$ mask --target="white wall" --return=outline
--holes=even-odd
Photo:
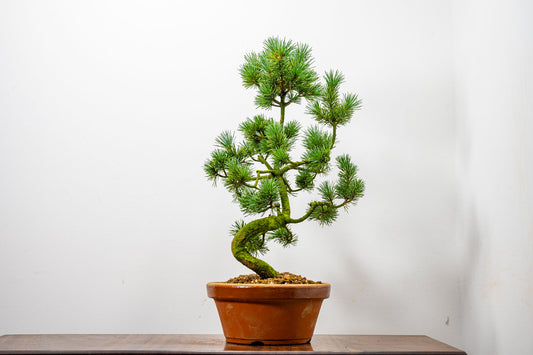
[[[458,153],[457,177],[461,200],[458,216],[458,234],[464,242],[461,292],[465,350],[470,354],[533,354],[533,230],[533,46],[532,1],[476,1],[454,2],[456,90]]]
[[[364,108],[341,134],[337,153],[350,152],[367,183],[367,196],[329,229],[312,223],[296,227],[300,246],[288,249],[274,248],[265,258],[281,271],[289,271],[333,283],[332,297],[326,301],[316,329],[318,333],[368,333],[425,334],[461,347],[476,349],[467,333],[483,340],[485,323],[475,296],[480,284],[481,235],[503,205],[480,219],[475,232],[471,217],[486,200],[473,200],[478,177],[489,186],[499,175],[482,176],[486,136],[465,129],[483,124],[464,110],[473,106],[463,100],[481,100],[475,81],[453,74],[471,70],[462,60],[482,55],[469,47],[456,28],[468,29],[476,4],[465,7],[446,1],[274,1],[269,3],[242,1],[133,2],[44,2],[7,1],[0,3],[0,280],[0,333],[221,333],[213,303],[205,296],[205,283],[248,272],[230,256],[228,229],[240,213],[223,187],[213,188],[201,171],[216,135],[254,114],[253,93],[242,88],[237,70],[246,51],[260,50],[263,39],[274,34],[312,45],[319,71],[337,67],[346,74],[345,90],[356,91],[364,99]],[[477,160],[466,161],[465,142],[478,136]],[[525,229],[505,256],[511,262],[512,251],[526,253]],[[514,216],[526,220],[528,198],[513,206]],[[514,165],[503,152],[498,159],[512,167],[532,168],[523,152],[523,163]],[[521,108],[517,118],[531,113],[531,107],[519,106],[509,97],[510,110]],[[290,108],[288,117],[304,119],[301,109]],[[526,145],[529,133],[516,127]],[[503,229],[515,224],[510,220],[499,226]],[[516,142],[511,135],[506,142],[510,145]],[[523,119],[517,124],[531,125]]]

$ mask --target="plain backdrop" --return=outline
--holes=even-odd
[[[274,35],[311,45],[318,73],[337,68],[345,74],[344,91],[358,93],[365,107],[339,133],[336,154],[350,153],[367,185],[366,196],[332,226],[323,228],[312,222],[295,227],[300,244],[287,250],[274,245],[264,258],[280,271],[288,271],[333,284],[331,298],[325,301],[315,332],[345,334],[425,334],[466,350],[470,355],[531,354],[533,350],[533,175],[532,3],[527,1],[226,1],[0,1],[0,333],[222,333],[213,301],[206,297],[205,282],[221,281],[248,271],[231,257],[229,227],[242,214],[222,186],[214,187],[205,178],[202,168],[220,131],[235,129],[241,121],[260,112],[253,104],[254,92],[243,88],[237,71],[246,53],[261,50],[263,40]],[[289,107],[287,117],[311,124],[302,107]],[[303,193],[293,208],[298,215],[315,195]]]

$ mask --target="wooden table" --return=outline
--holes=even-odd
[[[226,343],[222,335],[151,335],[129,334],[120,335],[56,334],[54,335],[8,335],[0,336],[0,354],[221,354],[237,354],[241,355],[262,353],[271,354],[291,353],[298,354],[368,354],[381,355],[418,354],[428,354],[466,355],[466,353],[455,348],[426,336],[416,335],[315,335],[310,343],[302,345],[284,346],[260,346],[238,345]]]

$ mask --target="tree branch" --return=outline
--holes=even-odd
[[[315,201],[310,203],[310,206],[308,210],[302,217],[295,219],[290,219],[289,218],[288,223],[300,223],[304,221],[312,214],[316,207],[326,205],[326,203],[324,202],[319,201]]]
[[[302,161],[298,162],[291,162],[279,171],[280,174],[282,175],[288,171],[294,169],[296,169],[301,166],[306,164],[311,163],[308,161]]]
[[[337,209],[343,207],[347,205],[351,202],[354,201],[353,199],[349,200],[345,199],[341,204],[337,205],[333,205],[333,207]]]
[[[266,159],[261,155],[263,154],[258,154],[258,158],[260,162],[264,164],[267,168],[272,174],[274,171],[274,170],[270,165]]]
[[[255,181],[255,183],[253,186],[249,185],[246,186],[253,187],[257,187],[259,180],[265,179],[271,177],[269,176],[261,176],[262,173],[268,174],[272,172],[268,170],[257,170],[256,173],[257,174],[255,178],[252,178],[246,181]]]
[[[332,136],[332,142],[331,149],[333,149],[335,145],[336,139],[336,134],[337,124],[333,124],[335,125],[332,125],[333,129]]]

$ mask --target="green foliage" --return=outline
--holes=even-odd
[[[286,122],[283,128],[284,129],[284,133],[288,140],[289,140],[294,144],[298,136],[301,129],[301,126],[299,122],[295,121],[289,121],[291,122]]]
[[[363,180],[357,177],[357,166],[353,163],[348,155],[344,154],[336,158],[337,166],[339,170],[338,177],[338,181],[334,184],[327,181],[322,182],[318,189],[320,193],[321,200],[311,212],[310,219],[319,221],[320,225],[328,225],[334,222],[338,216],[338,208],[343,207],[347,209],[349,205],[356,203],[358,199],[364,195],[364,184]],[[338,199],[343,200],[339,204],[335,204]]]
[[[314,209],[310,216],[310,219],[319,221],[320,225],[330,225],[335,221],[338,216],[338,209],[332,204],[320,204]]]
[[[293,245],[295,245],[297,241],[297,236],[292,232],[288,226],[284,226],[284,227],[276,229],[276,230],[269,232],[268,239],[268,240],[272,240],[277,242],[283,246],[283,247],[287,247]]]
[[[224,131],[216,138],[215,142],[215,146],[227,151],[234,151],[235,149],[234,141],[235,139],[233,132],[229,131]]]
[[[276,149],[280,149],[285,151],[289,151],[292,147],[295,141],[294,139],[290,139],[285,135],[284,128],[280,123],[276,122],[272,122],[267,125],[265,132],[265,138],[262,142],[263,150],[266,153],[270,152]]]
[[[322,200],[327,203],[333,206],[333,202],[336,196],[336,194],[335,187],[331,185],[328,181],[324,181],[319,187],[318,189],[320,193]]]
[[[214,150],[211,154],[211,158],[207,160],[204,164],[204,171],[208,179],[212,181],[215,185],[218,178],[225,175],[226,153],[220,150]]]
[[[332,143],[332,136],[327,132],[323,130],[318,126],[315,125],[306,130],[303,143],[304,147],[309,151],[320,149],[331,149]]]
[[[354,112],[361,108],[361,101],[356,94],[344,94],[341,99],[339,91],[340,84],[344,82],[344,77],[339,71],[330,71],[325,74],[324,78],[326,82],[326,86],[322,90],[320,97],[307,105],[307,111],[314,119],[320,123],[332,126],[342,126],[349,122]]]
[[[273,119],[268,119],[263,116],[265,115],[257,115],[252,119],[247,119],[239,125],[239,131],[243,133],[247,146],[249,147],[252,154],[262,152],[261,147],[261,143],[266,137],[266,130],[269,125],[273,123]]]
[[[243,84],[246,88],[255,88],[258,92],[254,101],[258,107],[269,109],[274,106],[279,107],[281,103],[299,103],[302,97],[307,99],[317,97],[320,93],[320,86],[317,82],[319,78],[312,66],[313,62],[311,55],[311,48],[307,45],[273,37],[266,40],[262,52],[258,53],[253,52],[245,55],[245,63],[239,68]]]
[[[305,133],[303,144],[306,150],[303,156],[304,161],[308,162],[307,168],[310,172],[318,174],[326,173],[329,169],[330,153],[333,143],[333,139],[332,135],[317,126],[310,127]]]
[[[337,198],[345,200],[345,208],[348,203],[355,203],[358,199],[364,195],[364,190],[365,186],[363,180],[357,178],[357,166],[351,162],[351,158],[347,155],[342,155],[336,158],[339,171],[339,179],[335,187],[335,194]]]
[[[337,182],[324,181],[318,185],[319,200],[310,202],[304,215],[294,219],[291,214],[290,197],[296,196],[299,191],[312,191],[316,186],[315,181],[317,177],[330,171],[331,153],[337,140],[337,128],[348,123],[356,110],[362,106],[356,94],[346,93],[342,94],[340,88],[345,78],[338,70],[325,72],[322,85],[313,67],[313,59],[308,45],[273,37],[265,40],[262,51],[247,53],[240,71],[243,86],[256,90],[255,103],[261,109],[279,108],[279,117],[274,118],[259,114],[245,120],[239,125],[237,134],[232,131],[223,131],[215,140],[215,148],[204,164],[204,171],[208,179],[214,183],[221,181],[240,206],[242,213],[247,216],[263,216],[247,223],[240,221],[235,222],[231,230],[233,237],[232,252],[239,261],[256,272],[262,277],[271,277],[277,273],[272,267],[254,256],[268,252],[267,242],[274,241],[284,246],[294,245],[298,239],[288,225],[314,219],[322,225],[329,225],[337,219],[341,207],[347,208],[363,196],[365,184],[357,175],[357,167],[346,154],[335,158],[338,175]],[[285,115],[290,104],[300,104],[303,98],[308,102],[306,112],[318,123],[302,131],[302,125],[297,121],[285,121]],[[298,141],[304,146],[300,158],[293,159]]]
[[[248,155],[252,156],[259,153],[266,155],[272,154],[274,159],[274,165],[279,166],[286,165],[290,161],[288,153],[292,150],[298,136],[300,129],[300,125],[297,121],[292,121],[282,125],[271,118],[267,119],[262,115],[258,115],[251,119],[247,119],[239,125],[239,130],[244,136],[245,142],[245,146],[248,150]],[[229,142],[231,138],[223,137]]]
[[[245,215],[262,214],[274,208],[276,203],[278,202],[280,198],[279,194],[280,190],[279,181],[269,178],[261,181],[258,190],[248,188],[243,191],[238,198],[239,203],[242,211]]]
[[[247,249],[249,253],[256,256],[259,254],[263,255],[267,253],[269,250],[265,242],[265,235],[263,234],[261,235],[257,235],[250,239],[247,245]]]
[[[211,158],[204,163],[204,171],[208,179],[216,183],[219,178],[225,179],[224,184],[231,191],[238,191],[251,176],[252,172],[250,168],[250,163],[247,159],[249,152],[248,147],[244,145],[236,146],[234,134],[229,131],[224,131],[216,138],[215,143],[216,148],[211,154]]]
[[[246,223],[242,219],[240,220],[235,221],[230,229],[230,235],[233,237],[244,227]]]
[[[274,168],[279,168],[289,163],[290,161],[290,157],[287,149],[282,148],[275,148],[271,151]]]
[[[247,181],[252,180],[252,172],[250,167],[248,164],[244,164],[240,162],[236,159],[231,159],[227,162],[226,167],[227,174],[225,177],[224,186],[230,191],[234,192],[237,196],[241,194],[242,189],[246,187]]]
[[[248,252],[252,255],[256,256],[260,254],[262,255],[269,251],[269,250],[265,242],[266,237],[266,233],[262,233],[262,234],[255,235],[250,238],[247,243],[246,248]]]
[[[306,169],[301,169],[298,173],[295,180],[296,184],[297,187],[303,190],[312,190],[314,187],[314,180],[317,174],[313,174],[310,170]]]

